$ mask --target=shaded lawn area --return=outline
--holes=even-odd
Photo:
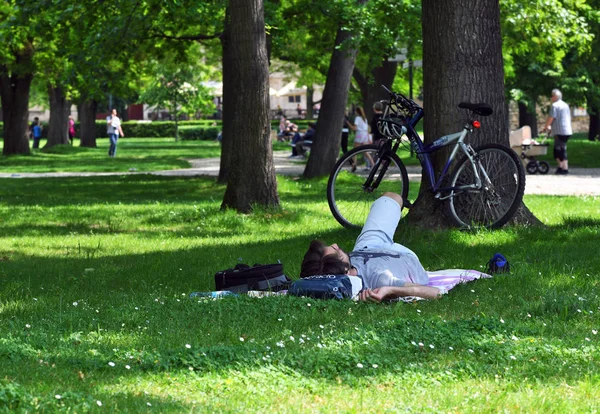
[[[401,222],[395,238],[417,252],[426,268],[481,268],[494,252],[502,252],[512,263],[513,273],[459,287],[439,301],[381,305],[285,297],[208,300],[188,299],[189,292],[214,289],[213,273],[238,263],[271,263],[281,259],[289,276],[297,277],[301,256],[314,236],[350,249],[358,232],[341,228],[330,215],[325,197],[326,180],[300,180],[278,177],[282,209],[245,215],[219,211],[225,188],[210,179],[135,175],[109,178],[3,179],[0,200],[0,405],[10,410],[145,411],[151,407],[161,412],[358,411],[472,412],[503,411],[589,412],[600,409],[599,288],[600,198],[525,196],[526,203],[548,226],[544,228],[508,228],[493,232],[423,231]]]
[[[187,168],[191,166],[185,159],[216,157],[220,157],[220,146],[218,142],[212,141],[183,141],[175,142],[173,138],[121,138],[118,143],[116,159],[108,157],[108,151],[109,143],[108,139],[101,138],[97,140],[98,148],[83,148],[78,146],[79,142],[75,140],[75,146],[62,145],[47,149],[33,150],[32,154],[27,156],[0,156],[0,172],[16,173],[57,172],[128,172],[131,168],[141,172]],[[45,145],[45,140],[39,146]]]

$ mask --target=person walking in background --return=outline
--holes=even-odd
[[[552,90],[550,111],[545,125],[542,131],[548,131],[554,138],[554,156],[558,164],[556,174],[564,175],[568,173],[567,142],[572,134],[571,115],[569,105],[562,100],[562,94],[559,89]]]
[[[40,124],[39,119],[38,117],[35,117],[31,128],[31,131],[33,139],[33,148],[39,148],[39,145],[41,137],[41,132],[42,132]]]
[[[76,133],[75,128],[75,122],[72,116],[70,114],[69,116],[69,127],[68,129],[69,139],[71,143],[72,146],[73,144],[73,140],[75,136]]]
[[[383,104],[380,102],[374,102],[373,109],[374,113],[370,123],[371,132],[373,137],[372,140],[374,144],[378,144],[381,139],[385,138],[383,134],[379,130],[377,125],[377,121],[382,117],[383,111]]]
[[[297,105],[296,111],[297,110],[298,115],[299,119],[302,115],[302,109],[299,103]]]
[[[362,107],[358,106],[355,108],[356,116],[353,124],[350,128],[356,131],[354,142],[354,147],[358,147],[364,145],[370,144],[371,142],[369,134],[369,125],[367,121],[366,116]],[[370,154],[366,153],[364,155],[366,159],[367,166],[364,168],[369,169],[373,164],[373,160]],[[356,161],[355,159],[352,167],[352,171],[356,171]]]
[[[117,114],[117,110],[113,108],[111,117],[107,117],[107,132],[112,131],[109,136],[110,140],[110,144],[108,156],[112,157],[116,157],[116,149],[119,136],[124,137],[124,134],[121,127],[121,122]]]

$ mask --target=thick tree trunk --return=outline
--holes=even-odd
[[[313,100],[314,89],[312,85],[308,87],[307,86],[306,93],[306,119],[314,119],[313,108],[314,103]]]
[[[337,32],[334,49],[330,62],[319,115],[316,127],[316,135],[304,173],[307,178],[322,176],[329,174],[339,155],[340,149],[341,135],[349,89],[357,52],[356,47],[346,49],[340,45],[349,44],[354,34],[340,26]],[[359,0],[358,5],[364,4],[367,0]]]
[[[383,89],[381,85],[391,88],[393,82],[397,72],[398,62],[390,62],[386,59],[382,61],[380,66],[372,69],[371,73],[368,77],[363,74],[356,68],[354,70],[354,78],[359,86],[363,102],[362,104],[368,120],[372,119],[373,115],[373,105],[376,101],[389,99],[389,95]]]
[[[232,114],[230,113],[227,117],[226,108],[231,108],[223,101],[222,135],[221,146],[220,167],[217,181],[222,184],[227,183],[229,177],[231,158],[231,154],[233,146],[233,138],[236,132],[233,128],[233,125],[229,125],[228,120],[232,119]],[[227,72],[227,68],[232,67],[236,57],[231,47],[231,42],[229,34],[227,31],[230,26],[227,26],[221,38],[222,51],[223,83],[225,83],[225,72]],[[233,107],[231,111],[235,110]]]
[[[33,73],[23,73],[9,72],[8,68],[2,65],[0,68],[0,98],[2,102],[3,126],[3,138],[4,142],[3,151],[3,155],[22,154],[29,154],[30,152],[28,133],[29,99],[29,94],[31,83],[33,79]],[[33,53],[32,47],[27,47],[21,53],[16,56],[16,64],[27,67],[31,65]]]
[[[264,17],[263,0],[230,0],[227,10],[224,37],[224,54],[223,61],[228,65],[223,67],[223,105],[224,121],[223,139],[232,142],[228,182],[221,208],[233,208],[240,212],[250,212],[254,205],[277,207],[279,202],[270,136],[269,103],[269,76]]]
[[[519,127],[527,125],[531,127],[532,137],[537,137],[538,135],[537,116],[535,110],[535,99],[530,103],[518,102],[519,118]],[[529,110],[532,106],[533,111]]]
[[[68,132],[69,125],[70,103],[66,98],[65,91],[61,85],[54,86],[50,84],[48,86],[48,90],[50,105],[50,115],[48,133],[48,140],[45,148],[49,148],[56,145],[70,143]]]
[[[422,4],[424,95],[425,116],[424,121],[425,142],[430,142],[446,134],[461,131],[468,114],[456,106],[463,101],[476,103],[487,102],[493,109],[494,115],[479,119],[483,127],[468,138],[471,145],[476,146],[484,143],[493,142],[508,146],[509,125],[505,102],[499,4],[498,0],[471,0],[467,6],[463,0],[449,0],[442,2],[423,0]],[[412,222],[421,226],[432,228],[447,227],[450,222],[445,213],[445,206],[433,197],[427,177],[423,176],[419,196],[407,218]],[[450,150],[448,148],[437,152],[433,160],[436,173],[441,171]],[[538,222],[523,204],[518,214],[522,222]]]
[[[600,108],[592,104],[588,104],[589,122],[589,126],[588,139],[593,142],[596,138],[600,140]]]
[[[93,99],[86,99],[78,106],[78,113],[80,124],[80,133],[81,137],[80,144],[81,147],[88,147],[95,148],[97,147],[96,140],[96,124],[95,119],[99,102]]]

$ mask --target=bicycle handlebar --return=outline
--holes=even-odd
[[[423,109],[411,99],[407,98],[407,97],[400,93],[394,92],[389,89],[384,85],[382,84],[382,88],[389,93],[391,97],[393,102],[394,102],[404,109],[405,109],[411,112],[416,112],[419,110]]]

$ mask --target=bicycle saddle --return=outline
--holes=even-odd
[[[475,114],[483,116],[488,116],[492,114],[493,112],[492,108],[487,104],[485,103],[475,103],[462,102],[457,106],[460,108],[468,109],[475,113]]]

